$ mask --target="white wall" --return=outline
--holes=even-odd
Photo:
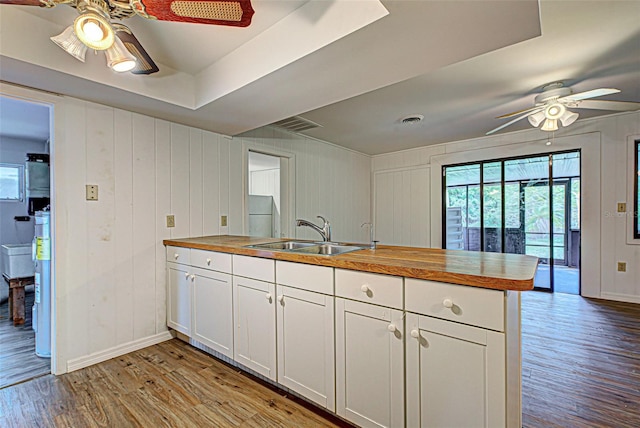
[[[26,189],[24,189],[24,176],[23,178],[23,201],[0,201],[0,244],[16,244],[31,243],[34,236],[34,218],[27,222],[18,222],[14,220],[14,216],[27,216],[28,212],[26,196]],[[46,153],[46,141],[38,141],[12,138],[4,136],[0,138],[0,163],[19,164],[24,166],[25,163],[26,153]]]
[[[582,267],[583,295],[640,303],[640,242],[629,239],[629,229],[633,219],[631,193],[633,175],[629,165],[633,160],[628,151],[628,143],[633,135],[640,137],[640,112],[608,116],[604,118],[578,121],[570,127],[555,133],[555,140],[552,146],[544,145],[550,135],[534,129],[463,141],[455,142],[374,156],[372,160],[372,172],[374,177],[387,173],[401,171],[405,174],[429,167],[431,171],[430,179],[422,181],[426,187],[431,187],[430,202],[430,246],[439,247],[441,238],[440,200],[441,196],[441,166],[447,164],[547,152],[572,148],[582,148],[582,197],[583,201],[582,224]],[[384,228],[384,223],[378,224],[376,219],[377,236],[389,236],[395,243],[407,245],[411,243],[403,230]],[[409,199],[400,200],[396,196],[394,203],[401,203],[401,208],[394,206],[395,213],[410,210]],[[616,213],[616,202],[627,202],[628,212],[620,214]],[[617,261],[625,261],[628,265],[625,273],[615,271]],[[395,193],[374,187],[373,192],[378,198],[380,194],[390,195]],[[425,189],[417,186],[416,196],[420,199],[425,197]]]
[[[301,218],[320,223],[316,216],[321,215],[329,220],[332,226],[332,239],[336,241],[365,242],[369,240],[368,229],[360,227],[362,223],[370,221],[370,178],[371,156],[348,150],[338,146],[284,131],[271,127],[265,127],[242,135],[247,150],[255,146],[268,153],[271,149],[274,154],[291,153],[295,158],[295,218]],[[319,234],[307,227],[293,229],[293,237],[301,239],[319,239]]]
[[[248,147],[283,148],[294,154],[301,168],[296,169],[296,215],[307,218],[321,212],[332,219],[337,237],[351,238],[360,235],[359,221],[368,221],[370,158],[325,143],[268,130],[248,142],[93,103],[38,92],[1,84],[0,93],[29,100],[37,100],[54,105],[54,134],[52,141],[53,187],[53,243],[56,310],[54,356],[54,373],[64,373],[166,338],[165,307],[165,252],[162,239],[219,234],[244,234],[243,153]],[[85,184],[99,185],[99,201],[85,201]],[[165,228],[166,214],[175,214],[176,228]],[[326,169],[334,173],[328,180],[318,179],[318,171]],[[220,215],[228,215],[228,227],[219,226]],[[358,203],[357,210],[346,207]]]

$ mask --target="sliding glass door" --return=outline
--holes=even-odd
[[[579,238],[580,152],[569,152],[481,162],[444,167],[443,194],[443,240],[445,248],[533,255],[539,258],[540,263],[534,286],[539,290],[553,291],[558,279],[562,280],[561,289],[566,292],[579,293]]]

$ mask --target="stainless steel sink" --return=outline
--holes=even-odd
[[[296,252],[301,253],[307,254],[328,255],[334,255],[343,254],[348,252],[355,251],[363,249],[363,247],[356,246],[352,245],[346,245],[330,243],[326,243],[324,244],[319,244],[315,246],[303,248],[296,250]]]
[[[336,243],[326,242],[289,241],[282,241],[280,242],[274,242],[259,244],[248,245],[247,248],[262,249],[276,251],[286,251],[304,254],[325,255],[336,255],[363,249],[363,247],[352,245]]]
[[[313,242],[293,241],[283,241],[281,242],[275,242],[260,244],[248,245],[249,248],[263,249],[276,250],[292,250],[319,245]]]

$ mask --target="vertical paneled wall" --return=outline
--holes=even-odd
[[[430,247],[430,183],[429,168],[423,166],[401,170],[392,170],[378,171],[374,173],[374,222],[376,239],[382,244],[421,247]]]
[[[64,127],[64,137],[53,142],[56,189],[56,235],[57,373],[67,371],[67,362],[88,359],[165,332],[165,252],[162,239],[217,234],[244,234],[244,193],[243,160],[248,146],[285,150],[296,156],[296,216],[310,218],[322,213],[332,220],[337,239],[360,238],[360,223],[369,220],[370,176],[370,157],[320,142],[270,130],[261,131],[250,139],[229,137],[109,107],[66,98],[57,109],[56,126]],[[85,184],[99,185],[99,201],[85,201]],[[167,214],[175,215],[175,228],[166,228]],[[220,227],[221,215],[228,215],[228,226]],[[319,178],[319,171],[330,171],[326,179]]]
[[[593,245],[599,246],[599,257],[593,262],[600,272],[600,278],[587,278],[590,283],[595,282],[595,287],[589,286],[588,295],[596,297],[640,303],[640,241],[629,239],[629,226],[633,219],[633,202],[629,197],[633,184],[628,147],[629,141],[634,138],[640,138],[640,112],[614,115],[597,119],[580,120],[568,128],[555,133],[556,142],[550,146],[545,145],[547,134],[535,129],[437,145],[380,155],[372,157],[372,167],[375,185],[373,191],[375,204],[374,208],[379,240],[415,246],[406,232],[406,228],[425,217],[412,215],[408,219],[405,214],[413,210],[412,204],[415,200],[424,197],[424,192],[419,186],[410,192],[412,198],[405,198],[401,193],[406,191],[405,183],[398,187],[397,182],[406,183],[408,171],[417,171],[432,165],[432,159],[445,159],[450,154],[457,162],[474,160],[479,151],[494,151],[490,158],[498,158],[561,150],[560,140],[564,137],[582,138],[588,142],[587,134],[599,133],[600,149],[592,156],[593,150],[583,149],[582,175],[589,181],[601,183],[596,188],[582,186],[582,201],[593,201],[596,206],[592,211],[582,213],[583,221],[597,216],[601,240]],[[440,224],[434,225],[433,218],[430,230],[431,241],[441,235]],[[627,213],[616,213],[617,202],[627,202]],[[617,272],[616,265],[619,260],[627,263],[627,272]],[[440,204],[440,196],[432,193],[429,198],[429,205]],[[417,178],[427,188],[430,184],[428,178]],[[601,165],[599,169],[584,167],[591,162]],[[583,266],[587,256],[595,251],[585,255],[583,246]],[[412,189],[415,182],[410,178]],[[429,176],[434,177],[434,170]]]

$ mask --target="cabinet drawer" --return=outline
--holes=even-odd
[[[231,254],[208,251],[196,249],[191,249],[190,257],[192,266],[199,267],[205,269],[213,270],[226,273],[231,273],[232,259]]]
[[[335,278],[336,296],[399,309],[403,309],[403,278],[399,277],[356,271],[337,269],[335,271]]]
[[[190,264],[190,249],[188,248],[171,246],[167,246],[166,251],[167,258],[166,259],[167,261],[182,264]]]
[[[503,291],[451,284],[425,280],[410,279],[405,279],[405,307],[407,311],[485,328],[497,331],[504,331],[504,315],[505,297]]]
[[[275,261],[270,259],[265,259],[254,257],[238,255],[233,254],[233,275],[245,277],[273,283],[275,282]]]
[[[276,261],[276,281],[278,284],[329,295],[334,295],[333,284],[333,268],[329,267],[304,264],[281,261]]]

